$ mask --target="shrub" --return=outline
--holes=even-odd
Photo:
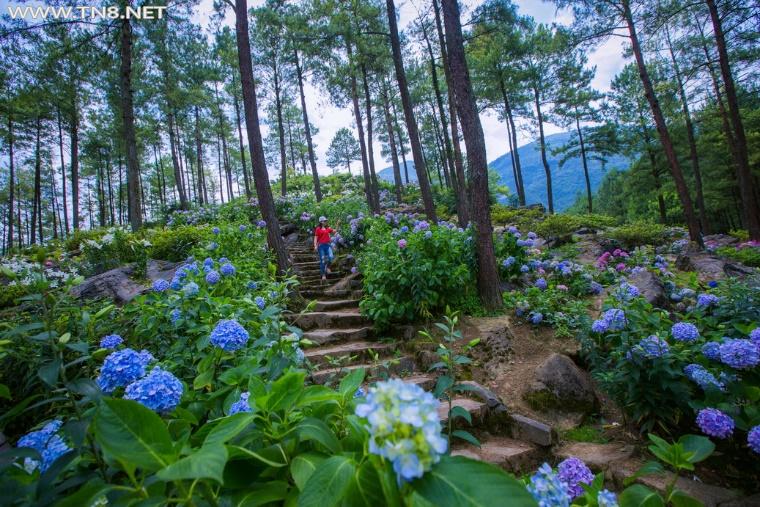
[[[191,250],[199,245],[209,237],[209,233],[208,229],[189,225],[183,225],[172,228],[166,228],[157,230],[151,235],[149,240],[151,244],[150,251],[150,257],[156,259],[161,259],[171,261],[180,261],[186,259]]]
[[[95,239],[85,239],[82,243],[82,250],[85,261],[85,269],[92,274],[98,274],[125,264],[134,262],[138,264],[138,274],[144,275],[145,265],[147,261],[147,254],[150,243],[139,236],[118,228],[111,228],[99,232],[103,234]]]
[[[608,232],[609,237],[613,238],[627,247],[631,248],[644,245],[660,245],[665,243],[667,239],[667,229],[664,225],[650,222],[637,222],[617,227]]]
[[[443,311],[448,306],[456,310],[463,304],[475,286],[474,267],[475,258],[470,229],[462,231],[451,225],[432,225],[415,231],[413,223],[400,226],[409,228],[407,232],[393,228],[382,219],[373,219],[367,233],[368,238],[359,257],[359,265],[364,277],[365,298],[361,302],[361,310],[380,327],[386,327],[391,323],[412,322],[420,318],[427,318]]]
[[[738,249],[731,246],[717,248],[717,253],[722,256],[724,256],[742,263],[748,266],[756,267],[760,267],[760,248],[754,247],[747,247]]]
[[[615,219],[604,215],[587,214],[583,215],[555,214],[546,217],[543,221],[536,226],[535,230],[541,237],[562,236],[571,234],[575,231],[584,227],[596,229],[605,228],[615,225]]]
[[[491,216],[493,224],[500,225],[513,224],[522,230],[535,230],[536,226],[545,218],[545,214],[541,208],[511,208],[498,203],[491,206]]]

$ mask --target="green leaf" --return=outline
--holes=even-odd
[[[297,425],[295,430],[301,440],[310,440],[318,442],[328,449],[333,454],[337,454],[341,452],[341,445],[334,433],[323,421],[315,418],[306,418]]]
[[[448,375],[442,375],[438,377],[434,391],[434,395],[437,397],[441,397],[447,390],[451,388],[454,383],[454,381],[452,377]]]
[[[311,404],[320,403],[327,401],[336,401],[340,399],[340,394],[335,392],[335,391],[322,385],[313,385],[305,388],[298,404],[303,407]]]
[[[472,418],[470,412],[462,406],[453,406],[450,412],[450,416],[454,421],[458,417],[465,419],[471,426],[472,422]]]
[[[619,503],[620,507],[664,507],[665,504],[661,496],[656,492],[640,484],[636,484],[625,489],[619,497]]]
[[[715,451],[715,444],[707,437],[696,435],[685,435],[679,438],[679,443],[683,446],[684,450],[692,455],[687,458],[690,463],[697,463],[709,457]]]
[[[243,456],[255,459],[267,465],[277,468],[287,466],[287,462],[281,462],[275,461],[264,456],[262,452],[253,451],[240,446],[228,445],[228,451],[233,451],[237,455]]]
[[[364,380],[365,376],[365,370],[362,368],[358,368],[353,370],[341,380],[338,390],[342,396],[350,395],[352,396],[360,386]]]
[[[104,452],[125,465],[135,466],[148,471],[157,471],[176,461],[176,456],[167,427],[158,415],[139,403],[130,400],[114,399],[104,399],[99,406],[94,421],[94,429],[95,437]]]
[[[250,413],[241,412],[222,419],[216,424],[206,437],[202,446],[207,446],[226,443],[248,427],[252,423],[254,416]]]
[[[10,390],[5,384],[0,384],[0,398],[8,399],[9,400],[11,399],[11,395]]]
[[[456,430],[452,431],[452,436],[453,436],[466,441],[478,447],[482,446],[481,445],[478,439],[471,434],[467,431],[463,430]]]
[[[683,491],[675,489],[672,493],[669,498],[668,504],[674,507],[704,507],[704,504],[700,501],[690,496]]]
[[[53,387],[57,384],[59,372],[61,367],[61,361],[57,359],[47,363],[39,368],[38,375],[43,382],[49,386]]]
[[[356,468],[354,461],[343,456],[334,456],[325,460],[307,481],[298,500],[298,507],[332,507],[340,504],[348,489]]]
[[[235,497],[232,505],[236,507],[255,507],[276,502],[279,504],[287,498],[289,485],[283,481],[271,481],[263,484],[254,484],[246,488],[246,492]]]
[[[292,408],[301,395],[303,391],[305,376],[305,372],[291,372],[284,375],[272,384],[271,390],[264,400],[262,405],[269,411],[273,411]]]
[[[158,478],[164,481],[172,481],[192,479],[212,479],[223,484],[223,476],[224,468],[227,462],[228,454],[226,448],[217,442],[211,445],[205,445],[198,450],[163,469],[156,474]]]
[[[425,500],[438,507],[493,506],[495,499],[509,499],[509,507],[535,506],[536,502],[520,482],[500,469],[490,464],[461,457],[444,456],[434,467],[421,478],[411,483],[412,489]]]
[[[290,472],[296,485],[302,491],[306,483],[314,472],[326,458],[326,456],[318,453],[305,453],[297,456],[291,461]]]
[[[641,466],[633,475],[629,477],[624,480],[624,485],[629,485],[633,483],[637,479],[643,476],[660,474],[666,471],[660,462],[654,461],[649,461]]]
[[[365,461],[357,470],[350,484],[346,497],[350,499],[351,506],[358,506],[373,507],[383,505],[387,505],[378,473],[373,464],[369,461]]]
[[[107,492],[111,490],[112,486],[106,484],[100,479],[95,479],[87,482],[78,490],[74,493],[67,496],[55,504],[56,507],[80,507],[86,505],[92,505],[95,501],[104,496]]]
[[[193,381],[193,390],[201,390],[211,385],[214,377],[214,369],[203,370],[199,375],[197,375]]]

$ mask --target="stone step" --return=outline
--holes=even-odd
[[[314,273],[300,274],[297,276],[302,285],[307,284],[311,282],[321,282],[321,274],[318,270]],[[344,276],[344,273],[334,271],[325,275],[328,281],[337,281]]]
[[[358,308],[344,309],[340,311],[322,312],[311,312],[300,314],[293,314],[288,316],[289,322],[305,331],[320,328],[346,328],[370,325],[370,321],[359,313]]]
[[[298,269],[303,268],[309,268],[315,266],[318,268],[319,264],[319,263],[318,259],[314,260],[297,262],[293,262],[292,265],[293,267]]]
[[[462,456],[490,463],[512,473],[521,474],[533,472],[547,456],[544,450],[528,442],[502,437],[488,437],[480,442],[480,448],[457,439],[452,446],[451,455],[456,456]]]
[[[466,420],[457,416],[454,422],[455,427],[460,427],[464,429],[478,426],[484,423],[488,415],[488,406],[484,403],[469,398],[459,397],[453,399],[452,407],[462,407],[470,414],[472,421],[472,425],[469,425]],[[448,424],[448,418],[449,406],[447,401],[441,400],[437,409],[439,417],[443,425]]]
[[[307,287],[300,291],[302,297],[309,299],[332,300],[336,300],[355,299],[359,298],[363,295],[360,290],[349,290],[345,289],[341,290],[330,290],[332,287],[326,286],[318,289],[311,287]]]
[[[358,328],[330,329],[319,329],[308,331],[303,334],[303,338],[308,339],[315,343],[322,345],[333,343],[351,341],[358,341],[365,340],[371,333],[371,327],[360,327]]]
[[[413,373],[415,367],[415,363],[413,358],[409,356],[404,356],[396,358],[386,359],[376,363],[364,364],[354,364],[341,367],[324,369],[312,372],[311,376],[314,383],[323,384],[341,379],[347,374],[352,371],[361,368],[365,370],[367,379],[382,379],[396,375]]]
[[[423,389],[427,391],[431,391],[434,389],[437,379],[437,378],[434,374],[416,373],[402,378],[405,382],[415,384],[419,386]]]
[[[318,364],[327,364],[332,359],[344,358],[347,356],[363,361],[372,360],[373,353],[378,356],[386,356],[394,350],[393,344],[376,342],[362,341],[356,341],[354,342],[348,342],[336,345],[331,345],[305,350],[305,356],[311,363]]]
[[[316,301],[314,308],[314,311],[328,311],[351,308],[358,308],[359,300],[355,299],[348,299],[344,300],[324,301]]]

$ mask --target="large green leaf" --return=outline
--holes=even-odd
[[[296,432],[301,440],[310,440],[318,442],[328,449],[331,453],[336,454],[341,453],[341,445],[334,433],[322,420],[309,417],[301,421],[296,427]]]
[[[268,411],[273,411],[292,408],[303,392],[305,373],[301,372],[290,372],[280,378],[272,384],[269,394],[262,400],[257,400],[257,403],[261,401]]]
[[[372,507],[389,504],[385,499],[379,476],[376,469],[370,461],[366,461],[357,469],[352,481],[350,482],[347,497],[351,506],[359,506]]]
[[[683,491],[675,489],[672,493],[669,498],[669,504],[675,507],[704,507],[704,504],[700,501],[690,496]]]
[[[325,460],[307,481],[298,500],[298,507],[332,507],[340,504],[347,491],[356,469],[354,461],[343,456],[334,456]]]
[[[687,460],[691,463],[697,463],[704,460],[712,454],[715,449],[715,444],[707,437],[696,435],[683,435],[678,441],[683,447],[686,452],[693,453]]]
[[[224,418],[217,423],[209,433],[205,439],[203,446],[226,443],[231,439],[235,437],[252,423],[254,416],[250,413],[242,412]]]
[[[353,370],[341,380],[338,390],[341,394],[345,396],[350,394],[352,397],[365,378],[365,370],[362,368],[358,368]]]
[[[326,456],[318,453],[305,453],[297,456],[291,460],[290,471],[294,481],[299,490],[303,490],[306,483],[314,472],[326,458]]]
[[[636,484],[625,489],[619,498],[619,503],[620,507],[664,507],[665,504],[661,496],[656,492],[640,484]]]
[[[236,507],[255,507],[275,502],[281,503],[288,495],[288,484],[283,481],[272,481],[262,484],[255,484],[247,488],[245,492],[235,497],[232,505]]]
[[[217,444],[205,445],[198,450],[161,470],[156,474],[159,479],[166,481],[170,481],[192,479],[213,479],[222,484],[224,468],[227,462],[228,454],[226,448],[218,442]]]
[[[98,408],[94,421],[94,431],[96,440],[106,454],[128,466],[138,467],[148,471],[157,471],[176,461],[176,456],[167,427],[157,414],[137,402],[119,399],[104,399]]]
[[[412,489],[425,500],[438,507],[489,506],[494,505],[495,499],[508,500],[510,507],[535,506],[536,502],[521,483],[500,469],[492,465],[462,457],[444,456],[434,467],[421,478],[411,483]]]

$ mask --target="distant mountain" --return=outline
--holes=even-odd
[[[568,160],[562,168],[558,168],[558,158],[551,155],[551,148],[560,146],[570,139],[572,133],[566,132],[546,136],[548,161],[551,168],[555,210],[562,211],[571,206],[579,193],[585,194],[585,181],[580,157]],[[541,158],[538,140],[518,148],[526,194],[527,204],[540,203],[547,207],[546,178]],[[613,156],[608,161],[604,171],[599,162],[589,160],[589,173],[592,191],[597,191],[606,171],[627,170],[630,163],[629,158],[622,156]],[[516,193],[510,154],[508,152],[489,163],[489,167],[500,175],[502,183],[508,186],[512,192]],[[393,172],[391,166],[380,171],[377,175],[388,181],[393,181]],[[409,181],[417,181],[413,163],[409,161]],[[402,181],[404,176],[402,166]]]

